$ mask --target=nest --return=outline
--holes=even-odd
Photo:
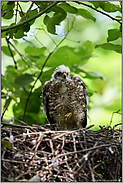
[[[116,125],[112,128],[109,126],[104,127],[100,126],[100,129],[96,131],[90,129],[93,125],[89,127],[77,130],[67,131],[55,131],[51,130],[44,126],[38,125],[29,126],[25,125],[7,124],[9,123],[2,122],[3,126],[1,130],[2,138],[2,150],[1,157],[2,155],[1,172],[2,182],[12,182],[16,181],[24,182],[28,181],[55,182],[95,182],[99,181],[103,182],[116,181],[122,181],[122,139],[121,130],[114,128],[118,125]],[[6,124],[8,126],[5,128]]]

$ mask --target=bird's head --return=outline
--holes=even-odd
[[[61,65],[57,67],[52,75],[52,80],[59,80],[63,81],[69,78],[69,74],[70,70],[69,68],[63,65]]]

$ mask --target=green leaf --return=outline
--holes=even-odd
[[[52,66],[55,67],[61,64],[64,64],[68,66],[72,66],[73,65],[81,62],[80,58],[76,55],[78,54],[73,53],[73,51],[68,46],[65,46],[58,48],[58,50],[52,54],[50,58],[49,59],[49,60],[46,65],[50,67],[52,62]]]
[[[1,9],[3,9],[3,7],[6,3],[7,4],[8,1],[1,1]]]
[[[17,28],[13,28],[15,29],[9,30],[8,29],[7,33],[9,36],[9,38],[13,38],[13,35],[17,32]],[[14,24],[16,23],[12,23],[12,24],[9,25],[11,26],[16,25]]]
[[[117,39],[122,36],[122,32],[118,29],[109,29],[108,32],[108,36],[107,41],[110,42],[108,41],[113,41]]]
[[[92,1],[88,1],[91,3],[96,7],[94,8],[98,8],[99,7],[103,9],[104,11],[109,12],[109,13],[118,11],[121,12],[121,8],[118,6],[109,2],[110,1],[97,1],[99,2]]]
[[[40,96],[36,95],[37,94],[33,95],[35,94],[33,93],[29,100],[29,102],[27,108],[27,112],[30,113],[38,113],[40,109],[41,104],[41,100]],[[40,90],[40,92],[41,92],[41,91]],[[41,93],[40,94],[41,96]]]
[[[56,5],[52,7],[49,11],[54,11],[56,13],[60,13],[65,15],[66,14],[66,10],[65,12],[64,9]]]
[[[2,10],[5,11],[13,9],[15,6],[15,2],[13,1],[4,1],[7,3],[2,3],[3,7],[2,5]]]
[[[3,146],[10,150],[13,150],[12,144],[10,142],[6,140],[2,140],[1,143]]]
[[[41,56],[44,52],[46,49],[45,47],[40,48],[36,48],[29,45],[29,46],[26,47],[25,50],[26,53],[32,56]]]
[[[35,80],[31,77],[33,76],[29,74],[21,74],[23,75],[19,75],[15,80],[15,84],[21,87],[23,87],[29,84]]]
[[[54,70],[54,68],[44,71],[40,78],[40,80],[42,83],[43,84],[47,81],[51,79],[51,75],[53,74]]]
[[[13,87],[13,84],[15,80],[15,79],[18,75],[18,72],[16,68],[15,70],[15,67],[10,65],[8,67],[7,65],[7,70],[5,71],[5,75],[7,82],[8,83],[12,85]]]
[[[25,36],[24,32],[28,32],[30,29],[30,25],[28,23],[23,25],[14,31],[17,31],[14,33],[14,37],[17,39],[19,39],[23,37],[24,36]]]
[[[47,27],[47,31],[52,34],[55,34],[56,36],[56,28],[54,23],[52,23],[51,19],[47,14],[44,18],[43,23],[44,21],[44,23]]]
[[[43,21],[46,26],[47,26],[47,31],[52,34],[56,35],[56,27],[54,26],[59,25],[60,25],[61,22],[65,19],[67,15],[65,11],[61,8],[57,6],[55,6],[49,11],[54,11],[55,12],[51,18],[47,15],[45,16]]]
[[[7,46],[2,46],[1,49],[6,55],[11,57],[10,51],[9,50]],[[14,57],[15,55],[16,54],[14,50],[11,49],[11,50],[13,54]]]
[[[22,38],[24,36],[24,32],[23,29],[18,29],[16,33],[14,35],[15,38],[18,39]]]
[[[95,23],[96,19],[96,18],[93,17],[90,12],[84,9],[78,9],[78,11],[77,15],[79,15],[87,19],[90,19],[94,21]]]
[[[57,5],[62,8],[67,12],[74,14],[76,14],[78,12],[77,8],[74,7],[65,2],[62,2],[62,4]]]
[[[122,53],[122,46],[121,45],[117,45],[109,43],[103,43],[105,44],[96,45],[95,49],[96,48],[100,47],[107,50],[113,50],[119,53]]]
[[[80,56],[81,62],[81,64],[85,64],[85,63],[92,55],[93,49],[94,51],[94,46],[92,42],[88,40],[87,41],[83,43],[80,47],[76,48],[71,48],[71,51],[75,53],[79,58]]]
[[[47,26],[50,21],[50,17],[47,15],[46,15],[43,20],[44,24]]]
[[[3,38],[7,37],[8,33],[9,32],[1,32],[1,38]],[[8,27],[9,26],[1,26],[1,29]]]
[[[36,9],[32,9],[34,10],[30,10],[26,17],[29,18],[30,18],[38,14],[38,10]],[[35,21],[37,19],[35,19],[31,21],[30,20],[29,25],[32,25]]]
[[[4,19],[11,19],[13,17],[14,11],[15,10],[13,10],[15,6],[15,2],[13,1],[8,1],[7,3],[3,4],[1,11],[1,14]]]
[[[86,78],[93,79],[101,78],[100,79],[104,80],[104,78],[100,73],[94,72],[83,72],[87,75],[83,76]]]
[[[13,17],[14,11],[12,10],[8,10],[10,11],[6,11],[3,15],[3,18],[6,19],[11,19]]]
[[[11,95],[10,97],[6,99],[6,101],[4,105],[4,110],[7,105],[9,106],[11,102],[12,98]]]
[[[73,71],[79,73],[81,75],[82,75],[83,78],[96,79],[98,78],[104,80],[106,79],[99,73],[95,72],[86,72],[85,70],[81,69],[77,66],[74,66],[73,69]],[[82,74],[80,73],[84,73],[84,77]]]
[[[99,6],[99,1],[88,1],[91,3],[96,7],[94,8],[98,8]]]
[[[60,25],[60,24],[66,17],[66,12],[65,14],[58,12],[57,14],[56,12],[50,20],[51,21],[50,24],[56,25]]]

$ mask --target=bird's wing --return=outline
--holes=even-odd
[[[53,117],[50,116],[49,109],[49,99],[50,87],[52,83],[51,79],[50,81],[45,82],[45,83],[42,90],[42,102],[43,110],[46,114],[46,116],[50,124],[56,123],[53,118]]]
[[[89,99],[87,90],[84,84],[83,85],[83,81],[76,75],[75,75],[72,77],[71,78],[75,84],[76,85],[78,86],[78,84],[81,88],[83,92],[84,96],[86,100],[86,105],[88,105]]]
[[[45,82],[45,83],[42,90],[42,102],[43,110],[46,114],[47,108],[48,98],[49,94],[49,90],[51,82],[52,81],[49,81]]]

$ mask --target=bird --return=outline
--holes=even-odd
[[[70,130],[82,128],[85,128],[87,124],[87,115],[88,95],[87,90],[83,83],[83,81],[76,75],[75,75],[71,77],[69,76],[70,71],[69,67],[68,67],[64,65],[59,65],[54,71],[50,80],[45,82],[43,87],[42,90],[42,101],[43,111],[46,115],[47,119],[51,126],[51,130]]]

